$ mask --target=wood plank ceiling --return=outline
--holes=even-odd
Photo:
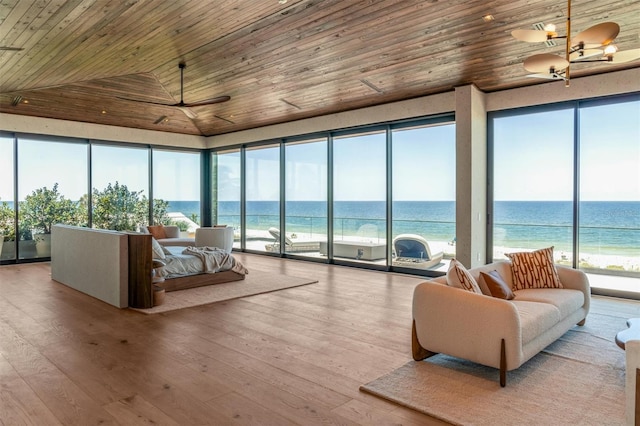
[[[534,22],[555,23],[561,35],[565,29],[567,6],[566,1],[536,0],[503,0],[481,1],[453,0],[259,0],[67,0],[1,0],[0,9],[0,57],[0,112],[208,136],[295,120],[452,90],[456,86],[472,83],[485,92],[533,84],[547,84],[546,80],[528,78],[521,62],[536,52],[564,54],[563,40],[555,47],[520,42],[509,35],[513,29],[531,29]],[[615,42],[620,50],[640,49],[640,2],[636,0],[576,0],[572,2],[572,35],[600,22],[616,21],[622,29]],[[226,95],[232,98],[227,102],[193,108],[198,118],[190,119],[179,108],[135,102],[121,98],[172,104],[180,101],[180,62],[187,63],[184,72],[184,102],[191,103]],[[570,74],[575,77],[640,66],[639,60],[617,65],[599,63],[572,65]],[[487,23],[482,20],[484,14],[492,14],[496,20]]]

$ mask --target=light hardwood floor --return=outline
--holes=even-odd
[[[359,386],[411,361],[410,339],[412,290],[422,278],[238,253],[234,254],[254,273],[265,270],[318,279],[319,283],[236,300],[157,315],[145,315],[131,310],[120,310],[51,280],[49,263],[0,266],[0,421],[3,425],[26,424],[41,425],[156,424],[179,425],[312,425],[316,424],[403,425],[436,425],[442,422],[359,391]],[[640,303],[594,297],[593,310],[622,310],[632,316],[640,316]]]

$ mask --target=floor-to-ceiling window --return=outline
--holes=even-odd
[[[496,113],[490,118],[493,203],[489,208],[492,213],[493,259],[501,259],[504,253],[554,246],[555,263],[579,268],[588,273],[592,287],[640,292],[640,167],[640,97],[635,95],[622,97]]]
[[[451,123],[428,126],[400,128],[392,130],[392,208],[393,266],[417,269],[446,270],[447,260],[455,256],[455,195],[455,125]]]
[[[214,152],[211,154],[212,204],[212,220],[214,225],[224,225],[234,227],[234,248],[241,248],[240,234],[241,230],[241,190],[242,175],[241,168],[241,153],[239,149],[233,149],[235,150]]]
[[[386,265],[387,251],[386,215],[387,199],[387,160],[386,144],[387,136],[384,130],[370,132],[338,135],[333,140],[333,257],[354,260],[361,262],[381,262]],[[321,254],[325,254],[321,248]]]
[[[14,172],[14,137],[9,135],[0,134],[0,260],[15,259],[16,253],[15,204],[14,206],[15,195],[14,191],[15,185]]]
[[[178,226],[184,236],[195,237],[195,229],[201,225],[201,152],[180,152],[172,150],[154,149],[152,154],[153,172],[153,217],[154,221]]]
[[[592,285],[640,292],[638,278],[640,274],[640,99],[636,97],[620,101],[592,101],[580,105],[579,116],[580,154],[579,158],[580,170],[578,254],[577,267],[590,274]],[[606,276],[617,276],[616,280],[607,279]]]
[[[554,246],[556,262],[570,265],[572,261],[573,227],[574,143],[573,118],[574,108],[566,107],[499,117],[493,120],[493,259],[505,259],[504,253],[529,250]]]
[[[281,252],[278,235],[280,231],[280,144],[249,148],[245,150],[245,166],[246,215],[245,219],[246,223],[244,231],[246,240],[246,248],[259,251]]]
[[[118,230],[137,230],[142,225],[149,224],[149,148],[143,148],[101,144],[94,143],[91,147],[92,169],[92,224],[94,228]]]
[[[318,256],[321,244],[326,245],[327,239],[327,177],[327,152],[328,146],[326,138],[286,143],[285,148],[285,243],[284,252],[307,256]]]
[[[19,213],[18,234],[20,243],[18,259],[50,257],[51,227],[57,223],[61,223],[86,226],[88,213],[86,202],[88,183],[88,144],[84,142],[74,142],[57,139],[48,139],[37,137],[20,136],[18,146],[18,207]]]

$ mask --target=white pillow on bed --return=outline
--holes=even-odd
[[[163,260],[166,258],[165,253],[162,246],[160,244],[153,236],[152,238],[152,242],[153,258],[155,259],[159,259]]]

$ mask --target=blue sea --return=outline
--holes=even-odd
[[[553,244],[557,250],[570,252],[572,248],[572,233],[573,203],[568,201],[495,201],[493,240],[494,246],[535,249]],[[580,203],[579,213],[580,227],[578,235],[580,251],[585,253],[613,255],[640,256],[640,202],[622,202],[589,201]],[[429,202],[404,201],[393,203],[392,210],[393,224],[393,234],[410,233],[421,235],[430,241],[452,241],[455,236],[455,203],[451,201]],[[334,231],[337,236],[360,236],[385,239],[386,219],[385,203],[381,202],[359,202],[337,201],[334,205]],[[302,201],[298,202],[287,202],[285,207],[287,232],[303,234],[326,234],[327,206],[325,202]],[[247,205],[247,229],[266,230],[270,227],[279,227],[279,203],[270,201],[249,201]],[[220,202],[217,223],[240,227],[240,202]],[[200,216],[200,201],[169,201],[168,212],[181,212],[188,217]]]
[[[494,205],[494,246],[535,249],[553,244],[557,250],[571,252],[572,244],[573,203],[568,201],[496,201]],[[640,256],[640,202],[617,202],[589,201],[580,203],[579,213],[580,227],[578,235],[580,251],[585,253],[633,256]],[[429,202],[403,201],[393,203],[392,210],[393,224],[393,234],[414,233],[435,241],[451,241],[455,236],[455,203],[451,201]],[[385,204],[381,202],[357,202],[337,201],[334,205],[334,231],[337,235],[385,238]],[[325,202],[304,201],[300,202],[287,202],[285,207],[287,231],[304,234],[326,233],[327,206]],[[252,201],[247,203],[247,229],[266,230],[270,227],[279,227],[279,203],[268,201]],[[220,202],[217,222],[239,227],[240,202]],[[188,216],[193,212],[199,215],[199,202],[170,202],[170,211],[181,211]]]

